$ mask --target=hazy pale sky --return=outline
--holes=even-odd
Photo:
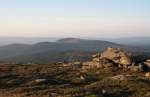
[[[0,36],[22,36],[26,37],[30,36],[30,37],[34,36],[34,37],[38,36],[43,37],[111,37],[146,36],[150,36],[150,0],[0,0]]]

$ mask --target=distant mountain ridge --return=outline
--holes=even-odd
[[[0,37],[0,46],[4,45],[15,44],[35,44],[41,42],[57,42],[55,41],[60,42],[66,42],[70,43],[68,42],[73,43],[80,42],[84,39],[89,40],[103,40],[112,42],[120,44],[129,45],[134,45],[139,46],[143,45],[146,46],[150,46],[150,37],[130,37],[114,38],[82,38],[82,40],[79,39],[81,38],[63,38],[63,39],[56,37]]]
[[[74,57],[81,59],[81,55],[83,58],[87,59],[83,56],[82,56],[82,52],[98,52],[102,51],[108,47],[119,48],[123,48],[129,51],[136,51],[140,52],[141,49],[138,48],[125,45],[122,45],[111,42],[99,40],[89,40],[74,38],[65,38],[63,39],[58,40],[55,42],[42,42],[34,44],[14,44],[3,46],[0,47],[0,61],[7,60],[5,61],[11,60],[9,61],[22,62],[38,62],[56,62],[65,60],[69,60],[67,59],[73,56],[71,56],[72,53]],[[69,55],[66,53],[70,53]],[[81,53],[78,53],[79,52]]]
[[[41,42],[34,44],[14,44],[3,46],[0,47],[0,60],[4,60],[9,61],[7,60],[18,62],[41,62],[58,61],[62,61],[72,56],[70,55],[72,54],[75,56],[82,56],[81,53],[77,53],[79,52],[94,52],[101,51],[106,48],[110,46],[111,47],[121,47],[121,45],[110,42],[97,40],[86,40],[74,38],[63,38],[65,39],[61,39],[55,42]],[[66,54],[66,53],[70,53],[69,56],[67,55]],[[76,53],[74,53],[75,51]]]

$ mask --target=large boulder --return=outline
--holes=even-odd
[[[108,48],[101,54],[101,58],[106,58],[111,60],[117,64],[127,65],[131,65],[132,63],[131,55],[123,50],[124,49],[116,48]]]

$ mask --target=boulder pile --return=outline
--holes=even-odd
[[[87,62],[83,63],[83,69],[91,69],[95,68],[99,69],[99,68],[112,70],[116,69],[114,70],[118,69],[116,70],[121,69],[125,70],[138,71],[143,71],[143,65],[139,64],[135,64],[135,63],[132,58],[132,55],[124,50],[119,48],[109,48],[111,47],[108,48],[104,51],[102,53],[98,53],[94,55],[92,55],[93,59],[92,61]],[[150,59],[147,64],[149,64],[150,67]]]
[[[118,48],[108,48],[102,53],[101,54],[100,58],[106,58],[111,60],[117,64],[127,65],[131,65],[132,63],[131,54],[130,54],[126,52],[122,49]]]

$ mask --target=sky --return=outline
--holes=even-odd
[[[19,36],[26,37],[121,37],[150,36],[150,0],[0,0],[0,36],[21,37]]]

